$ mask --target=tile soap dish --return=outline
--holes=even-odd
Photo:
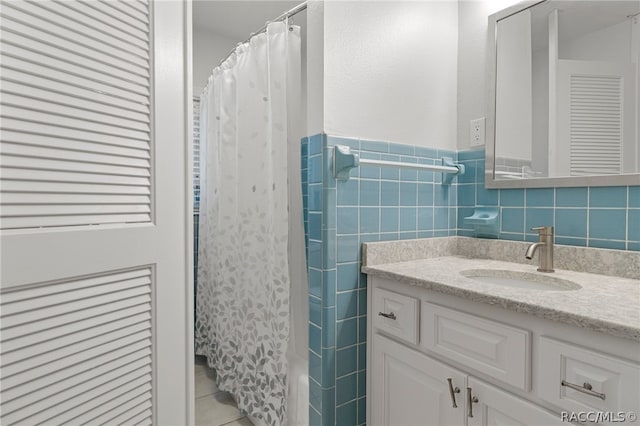
[[[498,213],[499,211],[498,207],[476,207],[472,216],[464,217],[464,224],[472,225],[477,236],[483,237],[496,238],[499,236],[499,217]]]

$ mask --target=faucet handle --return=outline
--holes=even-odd
[[[532,227],[531,230],[534,231],[538,231],[540,235],[553,235],[554,233],[554,227],[552,226],[543,226],[539,227]]]

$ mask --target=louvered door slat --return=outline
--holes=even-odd
[[[54,335],[49,339],[33,343],[22,340],[4,349],[3,358],[2,374],[12,375],[21,372],[21,368],[31,368],[35,365],[42,365],[69,354],[76,353],[101,343],[105,340],[115,340],[120,337],[133,334],[150,328],[149,322],[150,318],[146,312],[138,315],[117,317],[117,319],[82,330],[72,331],[66,334]]]
[[[48,399],[50,395],[54,395],[82,384],[97,376],[101,376],[113,371],[120,371],[125,367],[135,370],[151,365],[151,356],[134,353],[125,356],[106,364],[98,365],[91,369],[55,383],[25,394],[21,396],[5,402],[3,405],[3,413],[9,414],[41,401]]]
[[[144,393],[134,398],[124,396],[120,396],[102,405],[96,409],[81,415],[73,419],[73,423],[91,425],[116,425],[121,423],[117,419],[125,420],[131,417],[132,412],[138,414],[149,409],[150,405]]]
[[[59,384],[62,386],[67,380],[72,381],[86,373],[88,378],[93,376],[92,371],[99,368],[104,368],[108,371],[120,365],[125,362],[133,362],[142,357],[150,356],[151,352],[149,344],[144,342],[138,342],[127,347],[122,347],[115,350],[112,353],[99,355],[91,359],[75,364],[64,370],[53,371],[40,377],[36,376],[30,380],[16,383],[10,388],[3,388],[1,395],[3,402],[12,400],[33,394],[39,390],[46,389],[50,386],[47,396],[55,392],[50,389],[54,389],[53,385]]]
[[[50,79],[45,75],[29,74],[20,70],[6,68],[2,68],[2,79],[7,81],[40,89],[55,93],[59,93],[65,96],[71,96],[90,101],[101,103],[119,108],[124,111],[130,111],[145,114],[149,114],[149,109],[147,103],[140,103],[130,99],[128,95],[124,98],[113,95],[107,92],[96,92],[89,89],[69,84],[65,81],[57,81]]]
[[[124,50],[145,51],[148,49],[148,39],[142,40],[130,36],[118,29],[112,28],[98,20],[84,16],[71,9],[67,8],[55,2],[50,1],[28,2],[24,0],[11,0],[11,7],[24,12],[37,18],[68,29],[75,29],[85,36],[97,41],[111,45],[120,47]],[[144,13],[148,13],[146,8]]]
[[[133,424],[136,426],[150,426],[153,424],[150,417],[148,418],[142,420],[142,421],[135,423],[130,423]]]
[[[104,412],[105,407],[112,405],[118,406],[120,402],[129,400],[137,402],[142,400],[148,391],[148,385],[140,386],[129,391],[125,389],[119,390],[121,392],[117,397],[109,399],[109,396],[102,396],[102,401],[99,405],[91,403],[93,409],[77,414],[82,410],[74,410],[75,412],[69,414],[76,416],[67,422],[72,423],[80,422],[79,424],[95,424],[92,419]],[[111,423],[101,423],[104,425],[108,425]],[[83,421],[87,419],[87,423]]]
[[[141,299],[136,303],[126,303],[118,302],[85,309],[81,311],[62,315],[55,318],[47,318],[43,320],[30,322],[2,330],[4,345],[24,346],[29,343],[36,344],[56,337],[97,326],[103,322],[110,322],[122,317],[131,317],[145,312],[149,309],[147,300]]]
[[[43,193],[70,194],[114,194],[123,195],[142,194],[147,195],[151,193],[149,187],[143,186],[130,186],[106,184],[107,185],[82,183],[23,181],[12,181],[6,180],[0,187],[5,192],[38,194]]]
[[[105,0],[100,0],[100,1],[121,12],[145,24],[149,24],[148,15],[144,13],[144,9],[137,9],[135,2],[128,2]]]
[[[48,410],[36,414],[20,420],[16,423],[8,423],[9,425],[25,423],[30,424],[67,424],[75,417],[109,400],[112,395],[124,395],[131,398],[150,391],[151,387],[149,383],[151,378],[149,374],[131,380],[131,375],[127,375],[107,383],[100,387],[84,393],[70,400],[52,407]]]
[[[149,142],[140,140],[129,139],[119,136],[102,133],[86,131],[78,128],[60,127],[55,124],[40,123],[35,121],[30,121],[17,118],[5,118],[1,116],[2,124],[4,129],[27,133],[80,141],[86,141],[92,143],[103,143],[103,144],[120,146],[124,145],[126,148],[145,149],[149,149]],[[4,113],[4,108],[1,109],[0,114]]]
[[[59,315],[78,310],[85,309],[93,305],[104,304],[119,300],[124,300],[128,298],[136,298],[142,295],[148,294],[149,290],[144,288],[144,286],[139,286],[117,293],[105,293],[97,296],[70,302],[62,305],[54,305],[31,312],[21,312],[11,315],[2,317],[3,326],[10,327],[32,321],[36,321],[44,319],[48,317]]]
[[[33,215],[34,217],[41,216],[65,216],[95,214],[133,214],[150,213],[150,208],[147,206],[130,205],[132,204],[102,206],[98,205],[76,205],[54,206],[43,204],[38,206],[39,209],[38,213]],[[2,218],[18,217],[24,217],[34,205],[18,206],[13,205],[3,207]]]
[[[621,78],[613,76],[607,77],[592,75],[575,75],[570,76],[570,121],[569,125],[570,145],[570,172],[572,176],[599,174],[619,174],[622,166],[622,144],[623,140],[622,121],[622,97]]]
[[[147,400],[137,405],[129,403],[124,404],[118,408],[118,412],[121,408],[123,412],[117,416],[111,418],[110,413],[91,419],[90,424],[111,425],[134,424],[129,420],[141,416],[141,419],[145,417],[150,417],[151,413],[150,409],[151,405]],[[132,416],[130,413],[136,413]],[[116,412],[116,409],[112,410]]]
[[[84,225],[93,225],[123,223],[144,223],[150,221],[150,214],[105,214],[103,215],[88,215],[66,216],[34,216],[27,218],[17,218],[11,217],[3,218],[3,229],[19,229],[24,228],[47,227],[73,226]]]
[[[0,336],[0,377],[2,381],[0,421],[3,425],[47,423],[60,424],[86,415],[91,418],[109,414],[103,407],[115,408],[130,402],[129,406],[137,406],[145,402],[151,403],[151,344],[152,334],[151,281],[152,271],[146,267],[44,285],[8,290],[0,293],[2,328]],[[124,414],[128,411],[120,409],[111,412],[112,417]],[[117,404],[103,405],[118,400]]]
[[[143,337],[148,335],[147,331],[150,327],[147,319],[143,314],[133,318],[126,318],[137,322],[127,326],[124,318],[87,330],[81,331],[71,335],[61,336],[41,343],[18,348],[13,351],[3,352],[3,365],[0,371],[0,376],[4,379],[24,372],[29,369],[45,365],[66,357],[83,352],[89,349],[125,338]],[[91,332],[96,333],[91,336]]]
[[[69,9],[77,12],[82,16],[100,22],[109,28],[109,31],[118,30],[126,34],[126,38],[133,38],[144,41],[148,41],[149,37],[148,28],[138,28],[131,25],[128,25],[104,13],[98,12],[93,8],[88,5],[88,2],[74,1],[69,1],[61,3]]]
[[[10,33],[9,39],[4,38],[0,51],[4,57],[13,57],[45,66],[49,65],[60,70],[67,70],[71,73],[78,74],[83,69],[94,79],[118,86],[129,84],[148,88],[148,76],[146,72],[139,74],[132,73],[131,70],[120,68],[111,63],[102,62],[89,58],[80,57],[72,52],[65,51],[54,46],[50,46],[36,40],[26,38],[18,34]]]
[[[86,2],[85,5],[90,7],[99,12],[104,16],[117,21],[122,25],[130,26],[130,27],[138,29],[144,33],[148,32],[148,24],[141,19],[138,19],[129,13],[124,13],[120,8],[112,6],[110,0],[109,2],[99,1],[93,1],[91,2]]]
[[[0,143],[0,229],[11,229],[150,222],[152,217],[151,182],[151,66],[149,5],[138,4],[133,7],[124,3],[68,1],[63,2],[12,0],[5,3],[0,11],[0,92]],[[56,204],[51,194],[59,194],[67,201]],[[119,196],[143,195],[123,202]]]
[[[6,144],[4,142],[23,146],[26,151],[34,147],[41,147],[61,150],[62,153],[73,152],[81,153],[104,154],[108,156],[117,156],[126,158],[145,159],[149,160],[150,156],[149,151],[144,149],[127,148],[120,146],[115,146],[78,140],[62,139],[46,135],[36,134],[4,129],[1,130],[0,137],[3,142],[3,149]]]
[[[55,47],[50,47],[36,41],[15,35],[2,43],[0,52],[3,56],[3,61],[13,58],[43,66],[60,71],[66,71],[73,75],[80,75],[107,84],[140,93],[143,88],[148,88],[148,78],[146,74],[140,75],[133,74],[129,71],[120,69],[110,64],[103,63],[87,58],[80,58],[72,53],[64,51]],[[23,44],[16,43],[23,40]]]
[[[8,43],[17,44],[22,40],[29,40],[34,41],[29,46],[35,45],[58,49],[75,55],[79,58],[88,59],[98,62],[109,64],[117,68],[124,70],[130,69],[135,74],[142,76],[148,74],[148,60],[129,55],[123,55],[123,57],[118,57],[115,52],[103,52],[99,50],[86,47],[60,37],[56,37],[52,35],[12,20],[5,18],[2,21],[3,32],[2,36]],[[42,52],[42,48],[37,49]]]
[[[130,122],[129,126],[149,125],[150,120],[148,115],[134,110],[123,108],[123,105],[114,105],[111,103],[100,102],[94,99],[89,99],[71,96],[67,94],[44,89],[26,84],[5,80],[0,88],[1,96],[14,95],[24,98],[21,102],[28,105],[28,102],[41,102],[57,106],[71,108],[90,113],[96,113],[108,117],[113,117],[126,120]]]
[[[95,183],[119,185],[144,186],[149,186],[150,182],[149,178],[143,177],[116,175],[110,175],[95,173],[96,174],[77,172],[66,172],[62,171],[12,168],[6,167],[3,171],[2,178],[8,180],[36,181],[47,182],[60,182]],[[5,189],[11,186],[7,185],[2,187]]]
[[[10,14],[3,14],[4,19],[23,25],[21,33],[25,33],[29,27],[30,28],[49,34],[57,38],[61,38],[85,47],[94,48],[110,55],[117,54],[118,51],[124,51],[122,59],[137,61],[141,58],[147,60],[149,59],[149,53],[146,49],[115,39],[106,37],[98,38],[92,36],[84,33],[79,33],[71,21],[61,22],[60,20],[54,21],[47,16],[41,16],[30,14],[24,10],[25,3],[21,3],[23,8],[20,8],[21,2],[12,1],[8,3],[12,10]],[[30,30],[27,34],[34,38],[37,38],[38,33],[32,34]],[[145,62],[139,62],[139,65],[146,67]]]
[[[2,300],[3,304],[22,302],[29,300],[72,291],[76,290],[80,287],[84,289],[91,287],[96,287],[150,276],[150,271],[147,269],[134,269],[136,270],[125,271],[81,279],[81,280],[66,281],[54,283],[44,287],[39,286],[22,288],[20,291],[9,291],[2,293]],[[145,284],[150,281],[144,281]],[[135,283],[140,285],[140,282]]]
[[[32,146],[16,143],[11,143],[3,142],[2,149],[2,155],[8,155],[19,156],[27,158],[42,159],[73,162],[89,164],[101,165],[122,166],[136,168],[143,170],[140,174],[145,176],[149,176],[149,171],[150,163],[148,159],[134,158],[124,156],[120,156],[71,151],[64,149],[56,149],[40,146]]]
[[[17,423],[23,419],[28,418],[34,413],[51,411],[53,409],[57,409],[57,405],[63,404],[65,400],[76,399],[94,388],[104,386],[111,382],[128,376],[132,377],[139,376],[143,376],[150,373],[150,366],[132,366],[128,365],[105,373],[101,375],[93,375],[88,377],[86,381],[70,388],[64,389],[41,400],[30,404],[24,408],[10,412],[5,412],[3,416],[3,422],[7,422],[7,424]]]
[[[151,416],[151,410],[149,409],[143,411],[136,415],[127,419],[122,420],[118,425],[137,425],[135,426],[152,425]]]
[[[108,92],[112,89],[120,96],[127,96],[131,93],[146,97],[148,94],[148,88],[143,85],[113,77],[93,70],[46,57],[46,56],[32,53],[20,56],[12,54],[12,50],[18,50],[13,46],[4,44],[8,47],[3,50],[1,58],[5,68],[21,70],[24,69],[30,69],[32,73],[38,73],[51,79],[60,81],[71,82],[71,78],[75,79],[74,84],[89,88],[91,90],[98,90],[107,88]]]
[[[61,16],[73,20],[77,25],[81,25],[82,33],[88,33],[91,27],[98,32],[99,36],[110,36],[143,47],[149,40],[149,34],[143,31],[139,31],[132,29],[113,20],[105,19],[92,11],[85,6],[84,8],[76,1],[59,2],[51,1],[35,3],[44,10],[43,15],[49,12],[53,14],[52,19],[56,20]]]
[[[69,161],[56,158],[48,158],[43,155],[23,155],[16,153],[6,153],[3,146],[2,156],[0,158],[0,164],[2,167],[32,170],[40,170],[74,172],[93,173],[97,174],[140,177],[150,177],[149,167],[140,167],[77,161]]]
[[[107,342],[99,346],[90,348],[82,352],[72,354],[62,359],[57,360],[46,365],[34,366],[33,368],[25,370],[15,375],[9,375],[2,378],[3,384],[11,396],[10,391],[12,387],[25,384],[30,381],[37,380],[39,377],[48,375],[55,372],[63,372],[68,371],[70,365],[93,362],[93,358],[101,354],[107,353],[123,349],[129,346],[135,347],[136,344],[143,347],[147,345],[150,338],[150,333],[146,332],[140,332],[140,333],[124,337],[118,340]]]
[[[137,0],[127,1],[129,0],[116,0],[117,2],[127,6],[144,13],[147,10],[148,6],[148,2],[141,1]]]
[[[3,104],[16,108],[33,110],[40,113],[55,110],[57,116],[78,119],[88,123],[92,122],[97,124],[113,126],[119,128],[145,132],[148,133],[150,130],[148,123],[125,119],[102,113],[98,113],[83,109],[65,106],[58,103],[53,103],[39,100],[18,95],[4,93],[2,97]]]
[[[141,395],[147,395],[151,388],[149,383],[151,378],[149,374],[132,381],[125,382],[126,379],[115,380],[112,384],[112,388],[107,392],[103,393],[96,397],[92,397],[85,402],[80,406],[75,406],[66,412],[47,420],[60,424],[66,424],[72,421],[79,416],[85,413],[89,413],[107,403],[117,397],[121,397],[124,399],[133,399]]]
[[[100,75],[89,70],[83,74],[78,68],[72,65],[61,68],[53,67],[22,59],[7,55],[2,55],[2,64],[5,69],[19,70],[28,70],[32,75],[43,76],[53,81],[63,82],[77,87],[106,93],[141,104],[148,104],[148,88],[127,82],[123,82],[115,79],[104,78]],[[42,61],[45,62],[54,62],[52,61]]]
[[[59,32],[63,35],[66,34],[68,38],[76,39],[74,35],[76,32],[77,24],[71,21],[58,20],[55,24],[51,20],[33,15],[24,10],[24,3],[12,2],[10,6],[15,9],[11,12],[11,18],[7,18],[6,13],[3,19],[10,19],[27,26],[38,28],[45,32],[52,33]],[[99,43],[105,46],[105,49],[115,49],[126,50],[130,52],[129,54],[142,58],[149,59],[149,53],[145,47],[141,47],[113,38],[103,36],[99,39],[86,33],[82,37],[88,43]],[[149,85],[143,78],[137,78],[137,83],[144,85]],[[48,56],[46,52],[41,52],[40,56]],[[25,9],[35,8],[38,6],[30,6]],[[69,62],[61,61],[64,64]],[[11,53],[8,49],[6,53]],[[98,68],[96,71],[101,72]]]
[[[100,204],[104,203],[105,199],[109,201],[109,204],[139,204],[143,205],[150,202],[150,197],[146,196],[126,195],[96,195],[54,194],[39,194],[36,196],[26,193],[7,193],[3,195],[3,204],[7,206],[16,205],[41,205],[46,204],[63,205],[67,204],[84,205]]]

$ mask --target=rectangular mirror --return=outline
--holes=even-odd
[[[640,77],[639,73],[640,51],[640,1],[590,0],[581,1],[547,0],[539,2],[525,2],[489,16],[489,104],[487,114],[486,185],[490,188],[526,187],[640,185],[640,146],[638,141],[640,120]]]

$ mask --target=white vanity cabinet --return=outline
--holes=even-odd
[[[539,318],[533,315],[514,312],[490,305],[405,284],[371,274],[368,281],[369,311],[367,384],[368,426],[382,426],[457,425],[461,426],[518,425],[542,426],[568,424],[562,418],[561,412],[596,411],[618,412],[625,411],[640,412],[640,346],[637,342]],[[580,388],[570,387],[563,383],[570,383]],[[605,420],[598,424],[614,424]]]
[[[369,400],[372,413],[372,421],[367,424],[376,425],[412,426],[419,425],[439,426],[460,425],[464,423],[464,409],[462,389],[465,389],[465,374],[432,358],[380,335],[375,335],[373,342],[374,351],[372,355],[371,374],[373,392]],[[448,389],[451,385],[452,392]],[[455,398],[455,408],[453,403]]]
[[[374,335],[372,361],[371,368],[372,392],[370,400],[372,407],[372,416],[371,425],[410,426],[424,425],[435,426],[464,425],[466,420],[469,426],[526,425],[532,426],[555,425],[562,424],[560,418],[535,405],[440,362],[428,356],[380,335]]]

